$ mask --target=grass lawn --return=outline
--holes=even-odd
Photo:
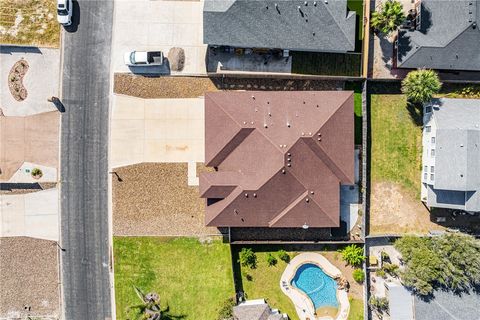
[[[292,73],[301,74],[323,75],[342,76],[360,76],[361,70],[361,62],[362,58],[360,53],[332,53],[310,52],[291,51],[292,63]]]
[[[277,257],[278,246],[259,245],[250,247],[256,253],[257,259],[257,267],[253,269],[242,267],[237,262],[234,267],[237,285],[241,283],[247,299],[254,299],[265,298],[272,308],[277,308],[283,313],[287,313],[290,319],[295,320],[299,320],[292,301],[280,290],[280,278],[286,267],[286,263]],[[350,275],[353,269],[348,266],[346,268],[338,253],[334,251],[319,251],[319,253],[325,256],[329,261],[340,269],[351,285],[351,289],[349,295],[353,294],[350,299],[351,301],[351,310],[348,320],[358,320],[363,319],[363,301],[361,298],[362,286],[354,282]],[[268,266],[267,262],[267,256],[270,252],[279,262],[274,266]],[[233,252],[234,261],[238,261],[238,253],[242,248],[235,246]],[[299,253],[295,251],[290,251],[287,249],[291,259]]]
[[[355,11],[357,16],[357,34],[358,32],[357,40],[363,40],[363,11],[364,7],[363,0],[347,0],[347,6],[350,11]]]
[[[355,130],[355,144],[362,145],[362,84],[359,82],[346,82],[345,90],[354,90],[354,112],[355,116],[354,120]]]
[[[140,303],[132,287],[136,285],[145,292],[153,291],[159,293],[163,309],[168,305],[170,313],[176,316],[184,316],[184,319],[205,320],[211,320],[216,319],[219,309],[227,298],[235,296],[234,290],[230,250],[229,245],[217,240],[213,241],[209,244],[201,244],[197,239],[191,238],[126,237],[114,237],[115,281],[115,290],[117,319],[131,319],[132,312],[128,313],[126,307]]]
[[[404,95],[371,95],[371,174],[372,182],[380,182],[385,181],[398,183],[414,196],[419,199],[420,183],[422,142],[421,119],[421,115],[417,110],[407,107],[407,102]]]
[[[0,43],[6,44],[27,45],[54,47],[58,47],[60,38],[60,27],[56,20],[56,0],[0,0]]]

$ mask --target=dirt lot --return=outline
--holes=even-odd
[[[143,98],[193,98],[203,96],[205,92],[223,90],[260,90],[293,91],[316,90],[335,90],[338,88],[343,88],[343,82],[337,81],[292,80],[276,79],[242,78],[211,78],[189,77],[147,77],[128,74],[115,74],[114,79],[114,92],[118,94],[123,94]]]
[[[187,163],[144,163],[115,169],[122,182],[112,175],[113,189],[113,232],[115,236],[125,235],[172,236],[198,236],[219,234],[218,229],[204,226],[204,199],[199,198],[199,191],[198,187],[187,186]],[[201,171],[210,170],[197,163],[197,176]]]
[[[389,182],[378,182],[372,184],[371,193],[370,222],[370,234],[388,234],[411,233],[426,233],[430,230],[442,230],[442,227],[430,221],[430,213],[419,199],[414,198],[397,184]]]
[[[58,47],[60,38],[60,27],[56,20],[56,0],[0,0],[0,43],[6,44],[29,45],[33,45],[45,47]]]
[[[0,317],[39,316],[51,316],[57,318],[59,317],[59,290],[57,248],[55,242],[24,237],[15,237],[13,238],[0,238]]]

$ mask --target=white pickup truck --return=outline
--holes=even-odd
[[[124,56],[124,61],[127,66],[147,66],[162,65],[164,62],[164,57],[162,51],[133,51],[129,52],[126,52]]]

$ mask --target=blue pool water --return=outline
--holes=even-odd
[[[294,277],[291,282],[292,285],[307,294],[314,304],[315,309],[323,307],[338,307],[338,301],[336,295],[337,289],[337,285],[336,281],[326,274],[321,268],[314,264],[304,264],[298,268]]]

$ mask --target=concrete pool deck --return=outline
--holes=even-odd
[[[347,292],[348,291],[337,289],[337,297],[339,305],[337,316],[335,318],[329,317],[320,317],[315,314],[315,309],[312,301],[307,295],[290,284],[298,268],[304,264],[311,263],[320,267],[326,274],[334,279],[336,279],[342,276],[341,272],[323,256],[317,253],[301,253],[292,259],[285,269],[280,280],[280,285],[282,292],[292,300],[300,320],[314,319],[335,320],[346,320],[348,317],[350,305]]]

